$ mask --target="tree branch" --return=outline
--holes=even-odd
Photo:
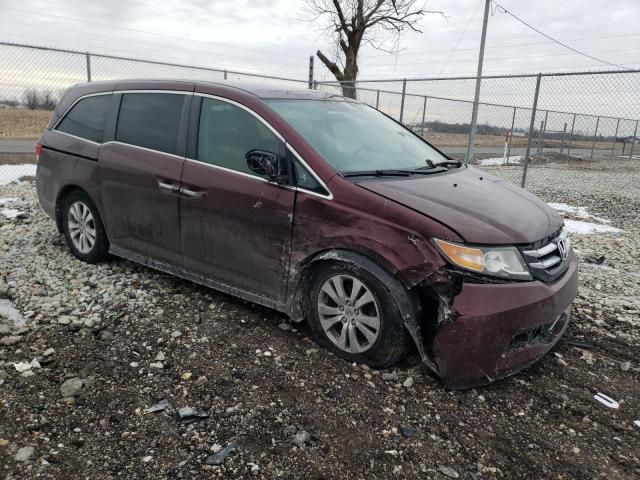
[[[319,49],[316,54],[322,62],[331,72],[335,76],[338,81],[344,80],[344,74],[337,65],[337,64],[328,59]]]

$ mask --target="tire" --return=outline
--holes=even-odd
[[[342,358],[351,362],[362,363],[375,368],[386,368],[398,363],[411,349],[411,338],[404,325],[400,311],[391,292],[380,279],[365,269],[352,263],[340,262],[322,262],[312,273],[309,292],[306,299],[307,318],[317,343]],[[336,282],[341,282],[344,293],[344,302],[337,301],[330,292],[340,297]],[[376,313],[378,320],[378,329],[374,328]],[[353,296],[354,287],[358,289],[359,295]],[[355,342],[351,336],[351,330],[355,335]],[[336,316],[341,316],[340,320],[336,321]],[[361,286],[353,281],[360,282]]]
[[[64,198],[62,205],[62,224],[64,237],[68,247],[72,254],[83,262],[95,264],[108,258],[109,242],[101,218],[95,205],[87,194],[80,190],[74,190]]]

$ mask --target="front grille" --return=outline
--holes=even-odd
[[[521,247],[522,254],[530,269],[532,276],[537,279],[548,283],[552,282],[559,278],[567,269],[571,246],[566,230],[564,228],[552,238],[541,245],[540,242],[525,247]]]

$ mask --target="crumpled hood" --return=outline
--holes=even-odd
[[[466,242],[480,244],[526,244],[543,239],[559,229],[563,221],[556,211],[551,208],[534,195],[513,184],[471,167],[463,167],[445,174],[423,175],[416,175],[409,178],[391,179],[361,180],[356,182],[359,186],[413,209],[446,225],[457,232]]]

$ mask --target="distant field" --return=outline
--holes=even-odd
[[[22,109],[4,108],[0,110],[0,139],[17,138],[38,138],[45,128],[51,116],[52,111],[40,110],[32,110]]]

